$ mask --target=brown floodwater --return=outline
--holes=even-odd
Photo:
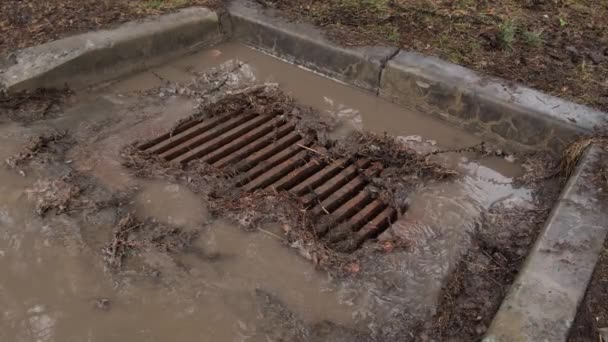
[[[193,74],[235,59],[248,63],[247,78],[263,82],[274,82],[300,102],[314,107],[341,121],[335,137],[354,129],[362,129],[399,136],[407,144],[422,151],[472,146],[481,142],[478,138],[431,117],[422,115],[237,44],[223,45],[185,57],[149,72],[144,72],[80,95],[77,103],[58,118],[25,127],[7,123],[0,124],[0,161],[17,152],[30,136],[49,127],[70,130],[78,143],[67,154],[65,162],[76,170],[89,175],[110,191],[135,190],[133,201],[127,204],[137,217],[200,231],[191,251],[173,256],[148,250],[141,253],[141,264],[160,273],[161,279],[143,278],[128,272],[115,274],[104,267],[98,246],[90,247],[90,233],[101,240],[107,235],[64,215],[37,216],[28,191],[37,180],[53,177],[42,170],[28,175],[0,167],[0,334],[0,341],[233,341],[272,341],[268,317],[260,303],[259,290],[272,294],[305,326],[324,321],[363,332],[374,331],[397,310],[407,311],[412,318],[422,318],[435,307],[441,283],[468,244],[468,234],[479,220],[482,212],[498,201],[531,202],[531,191],[512,186],[512,178],[522,172],[518,163],[495,157],[476,160],[472,155],[453,153],[440,157],[461,171],[464,176],[455,181],[431,185],[412,194],[408,213],[380,238],[395,234],[417,242],[414,250],[368,260],[370,277],[364,281],[339,282],[320,271],[281,241],[279,228],[271,225],[260,231],[247,232],[228,222],[209,217],[205,201],[183,186],[166,181],[138,179],[120,164],[120,148],[134,141],[152,137],[193,113],[195,104],[192,100],[170,95],[150,95],[143,92],[163,85],[164,80],[189,83]],[[394,282],[393,291],[384,291],[380,283]]]

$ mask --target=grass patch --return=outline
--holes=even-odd
[[[188,4],[190,2],[187,0],[147,0],[144,4],[147,8],[155,10],[166,9],[170,9],[175,8],[182,7]]]
[[[501,48],[506,50],[507,49],[513,50],[513,45],[516,40],[517,26],[516,22],[510,19],[501,23],[498,28],[497,39]]]
[[[525,43],[530,46],[537,47],[542,45],[543,43],[543,30],[527,31],[527,30],[522,33],[522,35]]]

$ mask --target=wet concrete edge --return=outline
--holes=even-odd
[[[595,180],[600,163],[606,161],[608,154],[600,146],[592,146],[585,153],[577,168],[565,187],[545,226],[494,319],[483,342],[548,341],[566,341],[577,312],[578,307],[584,297],[608,231],[608,215],[606,199],[600,194],[607,189],[600,189]]]
[[[62,87],[66,84],[75,89],[109,80],[163,63],[173,57],[214,45],[222,41],[224,36],[220,30],[218,15],[213,11],[203,8],[187,8],[174,13],[124,24],[114,29],[89,32],[25,49],[15,52],[3,63],[4,67],[0,72],[0,88],[15,91],[45,87]]]
[[[603,112],[500,79],[486,76],[460,66],[432,57],[388,47],[343,48],[327,40],[321,31],[309,24],[287,21],[273,11],[249,0],[233,0],[228,6],[228,14],[222,20],[223,26],[230,27],[229,33],[232,39],[343,82],[366,90],[406,107],[447,120],[477,135],[508,148],[525,151],[544,150],[558,154],[578,136],[590,133],[594,128],[607,124],[608,114]]]
[[[524,150],[546,150],[558,153],[578,135],[587,134],[607,123],[608,114],[600,111],[497,78],[486,76],[466,68],[433,57],[411,52],[401,51],[388,63],[383,73],[379,95],[401,105],[414,106],[420,111],[445,119],[479,135],[505,145]]]
[[[380,77],[387,61],[398,52],[398,48],[374,46],[375,47],[344,48],[337,46],[326,39],[322,31],[309,24],[296,22],[290,22],[280,16],[272,9],[264,8],[258,4],[250,1],[232,1],[228,6],[229,16],[224,18],[222,26],[231,28],[230,32],[232,39],[316,72],[337,80],[377,94],[380,84]]]

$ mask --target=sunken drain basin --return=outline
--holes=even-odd
[[[77,95],[55,116],[26,124],[7,122],[1,128],[1,157],[13,158],[12,169],[0,170],[2,198],[0,202],[0,300],[3,310],[0,322],[0,341],[122,341],[210,340],[217,341],[398,341],[433,336],[438,312],[460,313],[473,310],[484,316],[476,326],[462,328],[468,333],[487,328],[502,299],[490,296],[494,309],[487,309],[475,296],[494,287],[484,272],[496,265],[511,265],[503,273],[513,272],[525,258],[559,191],[559,184],[549,179],[531,182],[535,173],[520,166],[540,161],[481,144],[480,138],[435,119],[301,69],[238,44],[228,43],[181,58],[162,66]],[[301,129],[304,116],[256,107],[229,107],[210,116],[200,112],[237,96],[256,98],[246,91],[261,86],[290,95],[300,112],[311,105],[321,122],[331,122],[328,139],[316,129]],[[378,146],[399,146],[421,164],[418,168],[382,161]],[[353,141],[356,153],[345,154],[340,144],[359,132],[374,132],[378,140]],[[51,132],[64,133],[28,151],[28,140]],[[392,184],[406,184],[407,200],[385,195]],[[464,279],[465,292],[449,292],[454,279]],[[293,218],[280,220],[285,204],[293,205]],[[458,295],[458,304],[450,307],[445,298]],[[210,190],[218,184],[223,195]]]

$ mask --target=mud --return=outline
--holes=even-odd
[[[514,177],[523,174],[518,157],[489,146],[462,150],[471,146],[481,146],[479,140],[436,121],[399,108],[351,88],[330,81],[239,46],[227,45],[192,56],[147,73],[79,95],[76,102],[55,118],[33,122],[27,126],[12,122],[1,127],[0,158],[15,156],[12,169],[0,170],[3,197],[0,203],[0,268],[6,276],[0,280],[0,301],[5,319],[0,320],[0,339],[19,341],[121,340],[148,341],[207,339],[221,341],[301,340],[388,341],[415,339],[414,329],[435,313],[450,310],[441,302],[443,284],[476,239],[470,239],[490,208],[504,202],[517,208],[540,209],[536,189],[545,183],[516,185]],[[387,164],[388,173],[374,181],[379,194],[388,191],[396,202],[406,201],[410,208],[392,228],[354,253],[336,253],[326,241],[317,241],[302,224],[300,212],[293,218],[292,199],[287,194],[258,192],[244,196],[227,182],[228,177],[202,163],[191,162],[186,168],[176,168],[150,156],[134,154],[127,146],[153,138],[172,129],[177,122],[196,116],[229,93],[233,94],[251,83],[275,82],[297,101],[302,117],[319,112],[318,119],[308,121],[300,128],[326,132],[325,141],[353,141],[357,127],[367,129],[377,134],[357,136],[361,143],[349,153],[361,153]],[[48,208],[43,216],[35,214],[37,200],[47,192],[28,197],[25,191],[44,181],[64,181],[80,189],[68,202]],[[69,144],[45,138],[49,132],[67,131]],[[237,53],[248,63],[231,62],[220,67]],[[69,186],[44,186],[57,194]],[[273,220],[259,213],[273,212]],[[383,137],[384,130],[398,139]],[[394,161],[405,159],[413,163],[400,164]],[[407,171],[407,178],[399,177],[401,171]]]
[[[9,120],[25,123],[30,123],[38,120],[55,118],[69,102],[73,92],[66,88],[64,89],[40,89],[33,91],[24,91],[16,93],[8,93],[0,89],[0,120],[11,119]]]

